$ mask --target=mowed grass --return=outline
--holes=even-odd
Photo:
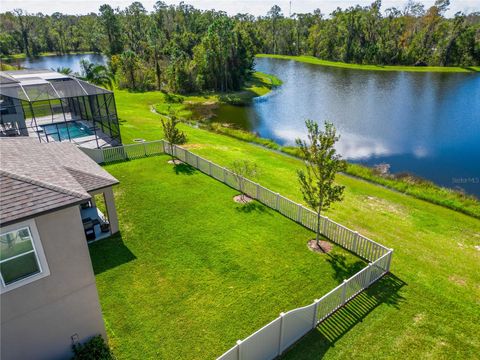
[[[476,359],[480,351],[480,253],[474,246],[480,246],[480,221],[464,214],[377,186],[371,183],[345,176],[338,176],[338,182],[346,186],[345,200],[327,212],[327,216],[385,245],[395,249],[392,265],[392,271],[395,277],[372,288],[364,305],[362,300],[359,310],[348,314],[349,322],[339,321],[338,328],[327,337],[320,335],[308,338],[295,349],[295,359],[319,358],[322,353],[324,358],[351,358],[353,353],[357,358],[456,359]],[[303,166],[299,160],[222,135],[182,125],[189,138],[187,146],[192,151],[223,165],[230,166],[234,159],[245,158],[256,162],[261,172],[258,179],[260,183],[297,201],[302,202],[295,171]],[[161,93],[133,94],[119,90],[116,95],[118,109],[122,122],[121,127],[122,137],[127,144],[137,137],[153,140],[163,138],[159,115],[149,111],[149,105],[161,102]]]
[[[330,254],[321,255],[308,250],[306,243],[315,234],[259,203],[240,205],[232,200],[238,192],[187,166],[179,166],[175,172],[173,165],[167,164],[168,156],[159,156],[112,165],[105,168],[121,182],[115,189],[116,204],[120,222],[121,235],[91,245],[90,250],[103,313],[111,346],[118,359],[213,359],[235,344],[236,339],[242,339],[278,316],[280,312],[307,305],[365,266],[364,262],[336,245]]]
[[[460,66],[416,66],[394,65],[380,65],[358,64],[340,62],[324,60],[311,56],[297,56],[285,55],[263,54],[257,54],[256,57],[263,58],[272,58],[297,61],[317,65],[341,68],[356,69],[356,70],[385,71],[397,71],[420,72],[480,72],[480,66],[458,67]]]

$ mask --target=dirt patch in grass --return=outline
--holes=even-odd
[[[167,162],[170,164],[179,165],[184,163],[181,160],[177,159],[173,159],[172,161],[172,159]]]
[[[205,147],[204,145],[200,144],[186,144],[182,145],[183,148],[190,149],[200,149]]]
[[[320,243],[320,248],[317,244],[316,240],[312,239],[307,242],[307,247],[312,251],[320,253],[328,253],[333,249],[333,245],[329,242],[321,240],[319,243]]]
[[[366,206],[369,210],[386,212],[398,215],[405,215],[405,209],[400,205],[391,202],[384,199],[373,196],[364,196],[364,202]]]
[[[466,284],[466,280],[462,278],[455,275],[453,275],[449,277],[449,281],[450,281],[456,284],[461,286],[465,286]]]
[[[237,203],[246,204],[252,202],[254,199],[246,195],[237,195],[233,197],[233,200]]]
[[[419,313],[415,315],[413,319],[414,324],[416,324],[421,323],[424,319],[425,315],[423,313]]]

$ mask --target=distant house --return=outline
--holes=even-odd
[[[48,70],[30,70],[0,71],[0,136],[29,136],[37,138],[41,142],[56,142],[69,141],[90,148],[94,148],[121,145],[121,138],[114,95],[112,92],[71,76]]]
[[[0,269],[1,345],[0,356],[1,360],[38,359],[59,359],[71,357],[71,343],[85,340],[96,334],[106,335],[87,243],[118,232],[118,224],[112,188],[118,181],[99,166],[73,144],[60,142],[42,143],[35,139],[24,137],[0,138]],[[97,209],[98,197],[103,195],[105,215]]]

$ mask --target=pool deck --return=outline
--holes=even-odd
[[[72,117],[70,113],[66,113],[64,119],[63,115],[57,115],[41,117],[36,118],[36,122],[38,126],[56,124],[54,123],[64,124],[64,121],[75,121],[86,127],[90,128],[91,125],[79,117]],[[80,146],[87,148],[97,148],[97,143],[95,134],[89,135],[71,139],[70,141]],[[102,148],[107,147],[116,146],[112,143],[112,139],[101,131],[102,130],[96,129],[96,134],[98,138],[98,146]],[[28,128],[29,136],[38,138],[37,132],[32,120],[26,120],[32,122],[32,124],[28,124]],[[54,137],[47,135],[41,130],[40,136],[48,142],[54,142],[58,141]],[[62,140],[67,142],[70,140]]]

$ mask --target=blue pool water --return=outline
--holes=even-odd
[[[75,121],[71,122],[45,125],[41,125],[42,129],[44,130],[45,134],[50,136],[56,140],[56,141],[67,140],[69,139],[69,134],[71,139],[83,137],[93,135],[92,131],[80,123]]]

